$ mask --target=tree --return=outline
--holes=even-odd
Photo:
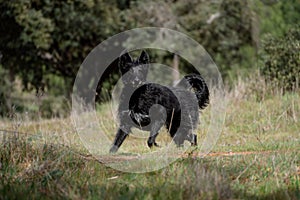
[[[82,62],[89,52],[103,40],[108,36],[118,32],[120,24],[117,6],[115,1],[95,0],[54,1],[42,0],[16,0],[14,1],[0,1],[0,8],[1,12],[0,17],[1,22],[0,29],[0,49],[3,55],[2,62],[3,67],[9,70],[11,74],[20,76],[23,82],[24,89],[31,89],[35,88],[37,91],[45,87],[51,88],[48,81],[45,78],[49,73],[63,78],[66,82],[65,86],[70,89],[79,67]]]
[[[268,35],[270,34],[276,37],[282,36],[288,29],[299,23],[300,15],[300,4],[298,0],[291,0],[287,1],[281,0],[255,0],[255,12],[257,12],[259,16],[260,22],[259,20],[260,30],[261,36]]]
[[[177,30],[188,34],[202,45],[214,59],[219,67],[224,77],[228,78],[230,71],[253,67],[253,60],[250,59],[255,55],[259,40],[258,36],[258,32],[256,24],[256,15],[252,9],[252,5],[248,1],[232,0],[204,1],[196,1],[192,0],[182,1],[170,1],[163,1],[142,2],[138,3],[136,8],[129,10],[132,21],[136,26],[161,26]],[[185,69],[189,67],[181,62],[181,68]]]
[[[208,51],[213,57],[220,68],[221,72],[225,78],[229,78],[230,72],[238,73],[245,69],[253,67],[253,60],[249,59],[254,57],[258,46],[258,31],[256,27],[256,15],[252,10],[251,5],[248,1],[230,0],[224,0],[220,5],[218,12],[219,16],[209,24],[208,22],[200,32],[200,37],[203,38],[204,45]]]

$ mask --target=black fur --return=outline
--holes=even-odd
[[[149,58],[147,53],[143,51],[137,60],[133,60],[128,53],[123,54],[119,59],[119,66],[124,87],[120,96],[120,102],[118,111],[118,115],[120,122],[120,126],[115,137],[114,143],[110,150],[111,153],[116,152],[130,132],[132,127],[136,127],[144,130],[151,131],[147,143],[149,147],[158,146],[155,140],[161,127],[165,125],[174,141],[180,147],[186,139],[193,145],[197,145],[197,136],[191,132],[196,128],[199,117],[199,108],[203,109],[209,104],[209,90],[204,80],[199,73],[190,74],[185,76],[175,87],[168,87],[153,83],[147,83],[146,80],[148,70]]]

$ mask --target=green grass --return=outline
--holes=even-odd
[[[82,145],[69,119],[53,119],[34,122],[21,115],[15,117],[12,121],[4,120],[0,122],[0,128],[23,132],[13,137],[13,133],[7,133],[6,141],[0,140],[0,199],[55,199],[59,198],[76,199],[215,199],[300,199],[300,140],[299,134],[300,126],[300,99],[298,94],[275,95],[260,101],[250,98],[241,98],[228,93],[228,101],[226,121],[221,136],[212,151],[217,152],[271,151],[272,152],[246,155],[194,157],[181,158],[167,167],[154,172],[138,174],[121,172],[108,167],[92,157]],[[113,122],[108,104],[99,107],[97,115],[108,135],[112,140],[117,127]],[[121,147],[120,153],[128,151],[151,152],[146,146],[145,139],[140,140],[130,136]],[[201,141],[207,129],[209,116],[209,108],[203,113],[202,121],[198,135]],[[164,130],[158,138],[158,142],[163,145],[168,144],[170,138]],[[145,134],[136,130],[134,134]],[[194,153],[200,151],[196,149]]]

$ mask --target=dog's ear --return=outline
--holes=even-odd
[[[121,71],[125,71],[129,69],[126,68],[130,67],[130,63],[134,62],[133,61],[131,57],[127,51],[125,54],[121,55],[121,57],[119,59],[119,67]]]
[[[143,50],[141,53],[141,54],[138,60],[139,64],[148,64],[149,62],[149,56],[146,51]]]
[[[119,62],[120,65],[124,65],[124,64],[133,62],[132,58],[131,57],[127,51],[126,53],[121,56]]]

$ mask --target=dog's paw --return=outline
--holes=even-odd
[[[118,148],[118,146],[113,145],[109,151],[109,153],[113,154],[117,152]]]
[[[152,148],[153,147],[153,143],[149,141],[147,141],[147,144],[149,148]]]
[[[152,148],[153,146],[158,147],[162,147],[157,143],[155,142],[151,143],[153,142],[149,142],[147,143],[149,148]]]
[[[154,141],[154,146],[158,147],[162,147],[160,145],[155,142]]]
[[[192,146],[197,146],[197,135],[193,134],[193,139],[191,143]]]

